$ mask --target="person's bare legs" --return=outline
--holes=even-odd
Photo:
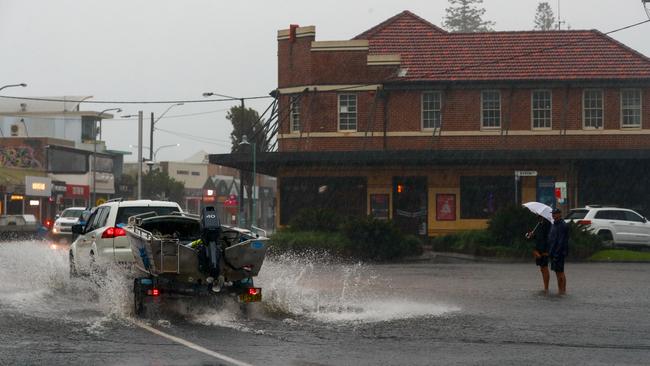
[[[540,266],[540,270],[542,274],[544,289],[544,293],[547,294],[548,294],[549,286],[549,281],[550,277],[549,270],[547,266]]]
[[[556,274],[558,285],[558,294],[561,295],[565,295],[566,293],[566,278],[564,272],[556,272]]]

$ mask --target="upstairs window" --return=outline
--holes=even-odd
[[[531,104],[532,120],[532,125],[533,129],[551,129],[551,116],[552,110],[551,91],[547,90],[537,90],[532,92]]]
[[[603,109],[603,90],[589,89],[584,91],[583,96],[583,124],[584,128],[603,128],[603,118],[604,114]]]
[[[189,171],[187,170],[177,170],[176,173],[178,175],[189,175]]]
[[[338,98],[339,120],[339,131],[357,131],[357,94],[339,94]]]
[[[426,129],[441,128],[441,93],[436,91],[432,92],[426,92],[422,94],[422,129]]]
[[[481,101],[482,107],[481,112],[482,128],[501,128],[500,119],[501,116],[500,93],[498,90],[487,90],[482,92],[481,97]]]
[[[641,127],[641,90],[637,89],[625,89],[621,91],[621,127]]]
[[[298,97],[292,96],[290,99],[290,132],[299,132],[301,127],[300,124],[300,106]]]

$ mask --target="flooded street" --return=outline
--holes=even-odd
[[[112,269],[102,279],[82,278],[69,279],[66,251],[51,249],[41,242],[14,242],[0,244],[0,365],[87,365],[228,365],[232,363],[196,350],[201,347],[245,364],[262,365],[467,365],[575,364],[630,365],[646,364],[650,356],[650,285],[650,266],[642,264],[567,264],[568,296],[563,298],[540,295],[541,279],[533,264],[426,264],[386,265],[338,264],[325,259],[290,256],[271,258],[266,262],[257,282],[263,289],[264,302],[244,316],[235,305],[217,309],[189,305],[166,309],[143,323],[197,347],[192,348],[146,330],[132,315],[131,274],[124,270]],[[551,293],[557,289],[552,277]]]

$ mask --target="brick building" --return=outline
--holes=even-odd
[[[278,31],[278,151],[258,155],[257,170],[279,177],[278,224],[285,225],[302,207],[329,207],[344,214],[373,215],[392,219],[409,232],[430,235],[485,226],[490,215],[500,207],[536,199],[565,209],[590,203],[618,204],[650,213],[650,181],[646,172],[650,165],[650,59],[598,31],[531,31],[475,33],[448,33],[407,10],[346,41],[316,41],[316,27],[293,27]],[[211,155],[211,163],[250,169],[250,155]],[[562,200],[555,199],[556,189],[563,193]]]

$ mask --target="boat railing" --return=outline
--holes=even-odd
[[[149,268],[145,268],[149,273],[155,276],[165,273],[180,273],[180,241],[176,238],[170,238],[161,236],[157,236],[153,233],[137,225],[132,225],[131,218],[135,221],[143,219],[135,216],[141,216],[140,214],[129,218],[129,223],[134,234],[141,238],[144,243],[149,246],[147,252],[151,254],[153,263],[151,263]],[[156,264],[154,247],[159,250],[158,262]],[[166,266],[165,263],[169,263],[170,259],[176,265]]]

